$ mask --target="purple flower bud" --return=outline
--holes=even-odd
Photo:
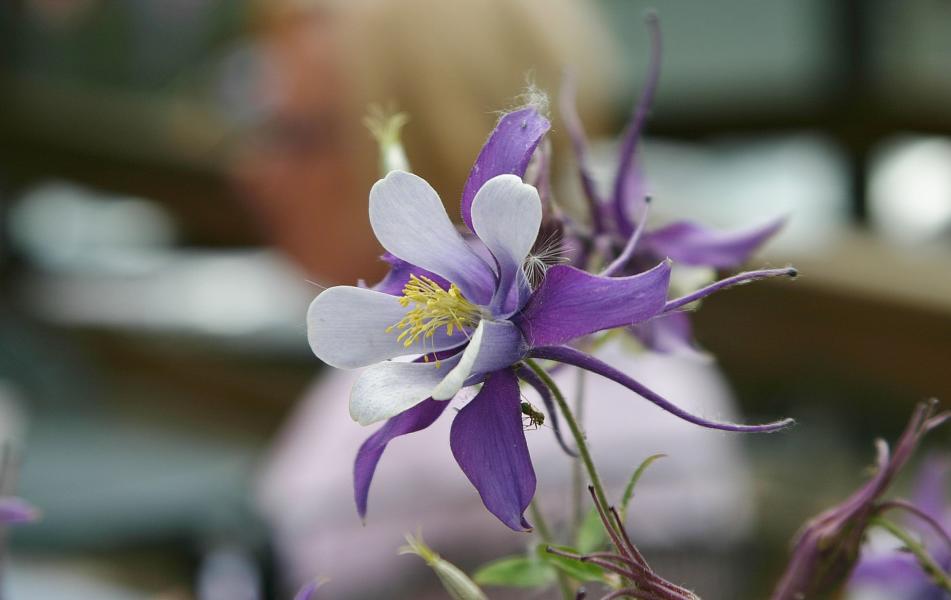
[[[772,600],[800,600],[804,598],[826,597],[846,580],[856,564],[865,532],[873,518],[889,506],[879,500],[905,465],[925,434],[951,417],[951,413],[934,414],[937,402],[931,401],[917,406],[905,430],[897,442],[894,453],[890,455],[888,445],[882,439],[876,442],[878,471],[870,480],[839,505],[820,514],[808,521],[797,535],[791,559],[786,570],[772,595]]]

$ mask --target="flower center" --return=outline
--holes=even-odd
[[[397,339],[407,348],[420,339],[424,340],[432,338],[439,329],[445,327],[446,335],[452,336],[455,331],[464,332],[465,328],[477,326],[481,316],[481,310],[465,298],[455,284],[451,284],[448,290],[443,289],[434,281],[424,276],[411,275],[403,290],[403,295],[399,300],[403,307],[414,306],[403,319],[387,328],[385,332],[390,333],[397,329],[401,331]]]

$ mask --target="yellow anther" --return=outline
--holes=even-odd
[[[464,333],[465,329],[474,327],[478,324],[481,314],[479,307],[468,301],[455,284],[451,284],[449,290],[444,289],[431,279],[424,276],[411,275],[403,290],[403,295],[399,300],[401,305],[408,308],[413,306],[402,320],[386,328],[388,334],[396,329],[400,330],[397,340],[403,342],[404,347],[409,348],[417,341],[431,339],[441,327],[445,327],[446,335],[451,336],[457,331]]]

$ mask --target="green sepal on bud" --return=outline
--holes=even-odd
[[[488,600],[487,596],[481,590],[463,571],[451,563],[443,559],[425,544],[420,534],[406,536],[407,544],[399,549],[399,554],[414,554],[422,558],[436,574],[445,589],[453,600]]]
[[[411,172],[410,165],[401,141],[401,130],[409,120],[409,116],[405,113],[395,111],[392,106],[386,109],[377,104],[371,104],[368,108],[368,113],[363,122],[376,140],[379,146],[381,175],[384,176],[390,172],[396,170]]]

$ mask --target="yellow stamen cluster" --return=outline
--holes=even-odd
[[[386,328],[386,332],[390,333],[397,329],[401,331],[397,339],[407,348],[411,346],[418,340],[426,340],[432,338],[439,329],[444,327],[447,335],[451,336],[457,331],[464,333],[466,328],[474,327],[478,324],[481,314],[479,307],[468,301],[455,284],[451,284],[449,290],[443,289],[433,280],[424,276],[411,275],[409,280],[404,287],[400,303],[405,307],[415,306],[397,323]]]

